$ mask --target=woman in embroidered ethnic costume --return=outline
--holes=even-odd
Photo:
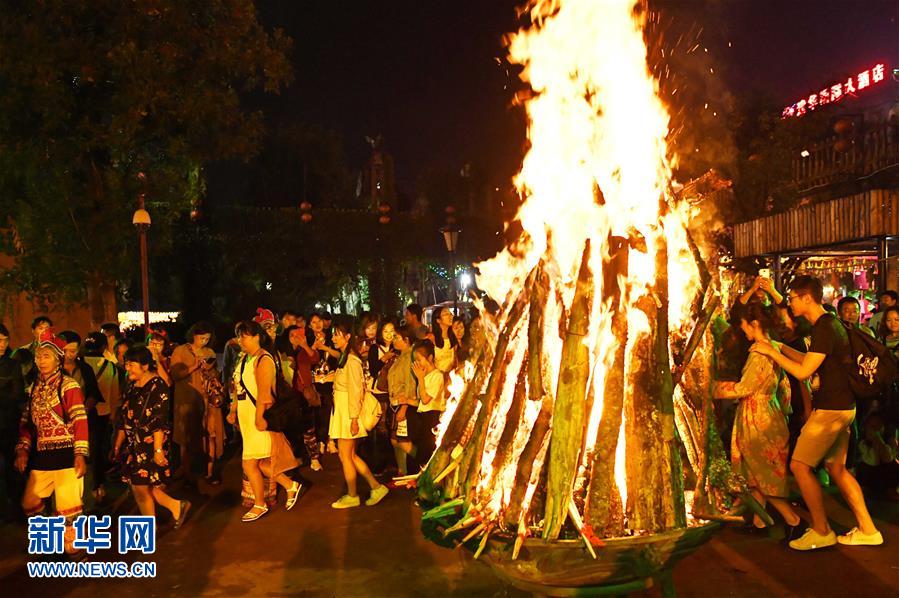
[[[30,463],[31,469],[22,500],[22,508],[29,517],[44,510],[43,500],[55,494],[56,514],[66,517],[68,523],[65,535],[65,550],[70,553],[76,552],[72,545],[75,535],[71,524],[82,511],[83,478],[87,469],[86,460],[89,445],[87,417],[81,388],[74,379],[64,374],[61,367],[65,342],[48,330],[42,335],[35,351],[35,361],[38,373],[29,400],[21,419],[15,466],[23,474]]]
[[[175,529],[180,528],[184,522],[191,505],[188,501],[179,501],[168,495],[164,490],[171,476],[169,463],[171,422],[169,402],[170,398],[168,385],[156,374],[152,354],[148,348],[140,346],[128,349],[124,357],[126,371],[130,384],[125,394],[117,426],[117,433],[113,451],[115,458],[124,447],[125,459],[122,475],[129,484],[142,515],[155,515],[155,505],[160,504],[171,512],[175,522]]]
[[[731,457],[734,470],[745,478],[754,497],[763,505],[768,501],[780,512],[786,523],[789,537],[802,521],[788,501],[787,470],[787,458],[789,450],[789,434],[786,417],[790,412],[790,385],[785,373],[772,359],[756,352],[750,352],[739,382],[717,382],[715,388],[715,399],[739,399],[732,438]],[[735,307],[738,311],[733,320],[739,321],[740,328],[751,343],[769,342],[769,331],[775,328],[775,319],[772,309],[756,301]],[[755,527],[764,527],[757,515],[754,520]]]

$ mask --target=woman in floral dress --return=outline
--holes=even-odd
[[[788,501],[787,462],[789,447],[789,434],[786,417],[790,410],[790,386],[784,372],[770,358],[755,352],[750,352],[739,381],[718,382],[715,387],[715,399],[739,399],[731,445],[731,458],[734,471],[745,478],[754,497],[763,505],[768,501],[779,511],[788,526],[786,535],[791,536],[801,520]],[[734,307],[739,311],[734,320],[738,320],[742,331],[751,343],[770,343],[769,333],[775,326],[775,318],[772,310],[757,301],[747,305]],[[754,520],[755,527],[764,527],[757,515]]]
[[[123,477],[129,484],[142,515],[155,515],[155,505],[160,504],[171,512],[175,520],[175,529],[180,528],[184,522],[191,505],[188,501],[180,501],[169,496],[164,490],[171,477],[169,462],[171,424],[168,386],[155,372],[155,366],[150,350],[141,345],[128,350],[124,355],[125,367],[129,382],[119,413],[118,429],[113,451],[116,461],[120,452],[124,449]]]

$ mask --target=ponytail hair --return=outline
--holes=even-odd
[[[358,358],[359,354],[360,339],[355,333],[355,328],[352,319],[348,318],[341,318],[334,321],[332,325],[333,332],[340,332],[342,335],[349,336],[346,347],[342,353],[338,363],[339,368],[345,366],[347,360],[350,354],[355,354]]]

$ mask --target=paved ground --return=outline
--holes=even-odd
[[[291,513],[278,509],[253,524],[240,523],[237,459],[229,462],[224,485],[214,489],[202,483],[198,491],[172,493],[192,499],[196,507],[184,529],[175,532],[163,521],[156,552],[157,579],[140,581],[30,580],[25,569],[25,529],[9,526],[0,528],[0,595],[22,595],[92,597],[117,596],[377,596],[521,596],[525,594],[501,584],[485,564],[472,560],[466,552],[440,548],[425,540],[418,530],[419,513],[408,492],[393,491],[381,505],[340,511],[329,509],[329,503],[341,493],[342,481],[335,456],[327,456],[323,473],[304,472],[317,483]],[[675,569],[675,582],[680,596],[899,596],[899,506],[875,501],[872,505],[888,544],[878,548],[837,548],[813,554],[800,554],[782,548],[776,538],[745,535],[732,529],[726,530]],[[831,499],[836,524],[849,525],[852,517],[840,504]],[[125,495],[119,503],[126,510],[131,502]],[[110,553],[97,559],[118,560],[118,555]],[[659,596],[657,588],[644,595]]]

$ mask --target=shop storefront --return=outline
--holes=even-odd
[[[858,296],[864,309],[875,300],[878,292],[888,289],[899,290],[899,190],[876,189],[830,201],[823,202],[736,225],[734,230],[735,254],[737,258],[757,257],[765,261],[779,287],[796,274],[809,274],[820,278],[825,283],[825,300],[831,303],[846,295]]]

